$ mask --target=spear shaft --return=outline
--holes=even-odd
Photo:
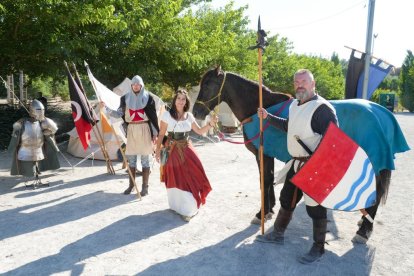
[[[265,217],[264,210],[264,175],[263,168],[264,170],[263,153],[263,119],[260,115],[259,121],[260,131],[260,144],[259,149],[260,171],[260,176],[261,198],[261,226],[262,236],[264,233],[264,215]],[[259,108],[263,108],[262,86],[262,49],[258,47],[258,63],[259,85]]]
[[[258,63],[259,85],[259,108],[263,108],[262,85],[262,57],[264,49],[268,44],[265,39],[266,35],[265,31],[261,29],[260,15],[258,21],[257,41],[257,45],[249,47],[249,49],[258,49]],[[265,218],[264,209],[264,168],[263,151],[264,153],[263,146],[263,118],[259,117],[260,134],[259,155],[260,178],[261,196],[261,228],[262,236],[264,233],[264,224]]]

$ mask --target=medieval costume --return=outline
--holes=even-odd
[[[58,160],[57,153],[59,150],[54,139],[54,135],[58,129],[56,123],[52,120],[44,116],[44,108],[42,103],[37,100],[33,100],[29,109],[30,118],[23,118],[14,123],[12,137],[8,149],[12,156],[11,175],[21,175],[30,177],[35,176],[37,180],[40,172],[48,170],[55,170],[61,167]]]
[[[192,217],[197,214],[201,204],[205,204],[206,198],[211,189],[210,184],[200,160],[197,155],[189,139],[189,133],[192,129],[192,125],[195,121],[193,114],[185,111],[183,120],[176,120],[171,116],[170,112],[164,112],[160,120],[168,125],[167,129],[168,135],[164,145],[165,148],[161,154],[161,181],[165,183],[167,190],[168,201],[171,209],[179,214],[187,221]]]
[[[122,117],[127,125],[127,141],[125,153],[127,157],[132,176],[135,180],[136,172],[137,155],[141,155],[142,175],[143,180],[142,185],[141,196],[144,196],[148,194],[148,185],[150,170],[149,156],[154,152],[153,145],[153,137],[157,137],[159,130],[158,121],[154,99],[144,87],[144,83],[141,77],[137,75],[133,77],[131,84],[131,88],[125,95],[121,97],[119,110],[115,111],[107,108],[111,117],[119,118]],[[124,194],[130,194],[134,186],[133,181],[130,176],[128,188],[124,192]],[[140,87],[134,90],[134,86]]]
[[[307,101],[301,104],[297,99],[293,101],[290,107],[288,120],[278,117],[269,114],[268,119],[270,124],[283,130],[287,131],[287,140],[288,150],[292,158],[283,168],[276,179],[276,183],[284,183],[283,187],[280,193],[280,199],[281,207],[274,224],[274,231],[259,239],[263,241],[283,244],[284,240],[284,233],[292,217],[294,209],[304,195],[307,213],[313,219],[313,236],[314,242],[310,251],[299,259],[300,262],[306,263],[310,263],[319,259],[324,253],[324,247],[327,229],[327,212],[326,208],[320,205],[294,185],[290,180],[298,171],[310,157],[308,150],[313,152],[319,144],[330,122],[337,124],[337,119],[335,110],[331,104],[323,98],[317,95],[315,95]],[[302,143],[308,147],[307,149],[297,141],[296,137],[300,137]]]

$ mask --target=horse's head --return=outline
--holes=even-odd
[[[221,92],[224,81],[225,76],[225,72],[221,70],[220,65],[214,69],[207,71],[202,78],[200,82],[200,90],[196,101],[193,108],[193,113],[196,119],[204,119],[214,108],[217,105],[221,102]]]

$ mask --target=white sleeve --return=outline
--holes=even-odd
[[[169,111],[166,111],[162,113],[161,117],[161,121],[163,121],[168,124],[169,124],[170,118],[171,117]]]
[[[194,123],[195,121],[194,115],[190,112],[188,112],[188,119],[192,125],[193,121]]]

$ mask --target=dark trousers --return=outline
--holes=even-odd
[[[289,180],[295,175],[294,168],[293,164],[286,176],[286,179],[281,190],[279,200],[282,207],[286,210],[293,211],[296,207],[297,203],[300,201],[303,196],[303,192]],[[315,206],[306,206],[307,214],[313,219],[327,219],[327,212],[326,208],[320,205]]]

